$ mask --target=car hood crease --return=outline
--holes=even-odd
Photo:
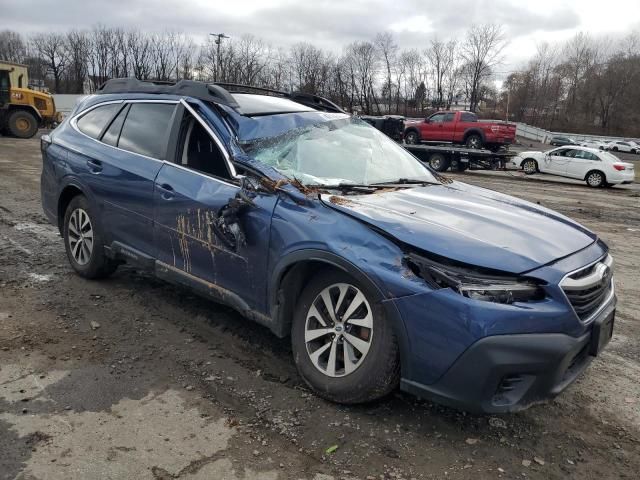
[[[528,202],[480,188],[455,182],[449,185],[427,186],[366,195],[349,196],[321,195],[321,200],[328,206],[348,214],[382,230],[404,243],[427,252],[471,265],[514,273],[529,271],[587,247],[598,238],[579,224],[555,212]]]

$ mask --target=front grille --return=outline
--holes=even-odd
[[[561,287],[579,318],[584,321],[588,320],[610,296],[613,287],[612,268],[612,258],[608,255],[604,260],[574,272],[563,279]]]

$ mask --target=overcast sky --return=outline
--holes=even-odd
[[[505,53],[504,70],[516,69],[534,52],[539,42],[563,40],[582,30],[595,35],[620,36],[633,30],[640,30],[640,0],[343,0],[99,0],[0,0],[0,30],[8,28],[26,33],[47,30],[63,31],[72,28],[88,28],[97,23],[113,26],[134,27],[149,31],[178,30],[193,36],[196,41],[201,41],[210,32],[223,32],[233,37],[251,33],[274,45],[286,47],[303,40],[339,52],[343,45],[356,40],[372,39],[376,33],[387,30],[394,33],[400,48],[424,47],[430,38],[459,38],[472,23],[498,23],[503,25],[510,41]]]

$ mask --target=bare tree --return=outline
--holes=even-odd
[[[397,58],[398,47],[394,40],[392,34],[388,32],[378,33],[375,38],[374,43],[383,62],[386,72],[386,87],[385,92],[382,96],[387,98],[388,112],[391,107],[393,91],[392,86],[392,70],[395,69]]]
[[[436,98],[435,99],[435,108],[450,107],[451,100],[455,93],[458,72],[456,72],[456,52],[457,44],[454,40],[446,42],[437,39],[433,39],[425,53],[431,67],[434,78]]]
[[[502,61],[502,53],[506,45],[506,41],[501,26],[492,24],[472,26],[467,33],[466,37],[460,48],[460,54],[464,61],[465,65],[462,72],[465,76],[465,82],[467,86],[470,109],[475,112],[479,106],[482,82],[489,78],[493,68]]]
[[[88,62],[90,54],[90,41],[86,33],[81,31],[73,30],[67,33],[65,46],[66,50],[66,55],[68,59],[68,67],[66,73],[67,82],[66,91],[73,93],[84,93],[84,83],[87,77],[88,71]]]
[[[65,42],[65,37],[57,33],[48,33],[46,34],[37,34],[31,39],[34,49],[38,56],[46,62],[49,71],[53,77],[54,83],[54,92],[60,92],[60,84],[63,73],[67,67],[68,61],[68,57]]]
[[[11,62],[22,63],[26,57],[27,51],[26,46],[21,35],[17,32],[6,30],[0,32],[0,60],[3,60]]]

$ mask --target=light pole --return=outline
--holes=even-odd
[[[215,34],[210,32],[210,36],[217,37],[214,41],[217,46],[216,60],[214,66],[214,82],[218,81],[218,73],[220,61],[220,48],[223,38],[231,38],[223,33],[219,33]]]

